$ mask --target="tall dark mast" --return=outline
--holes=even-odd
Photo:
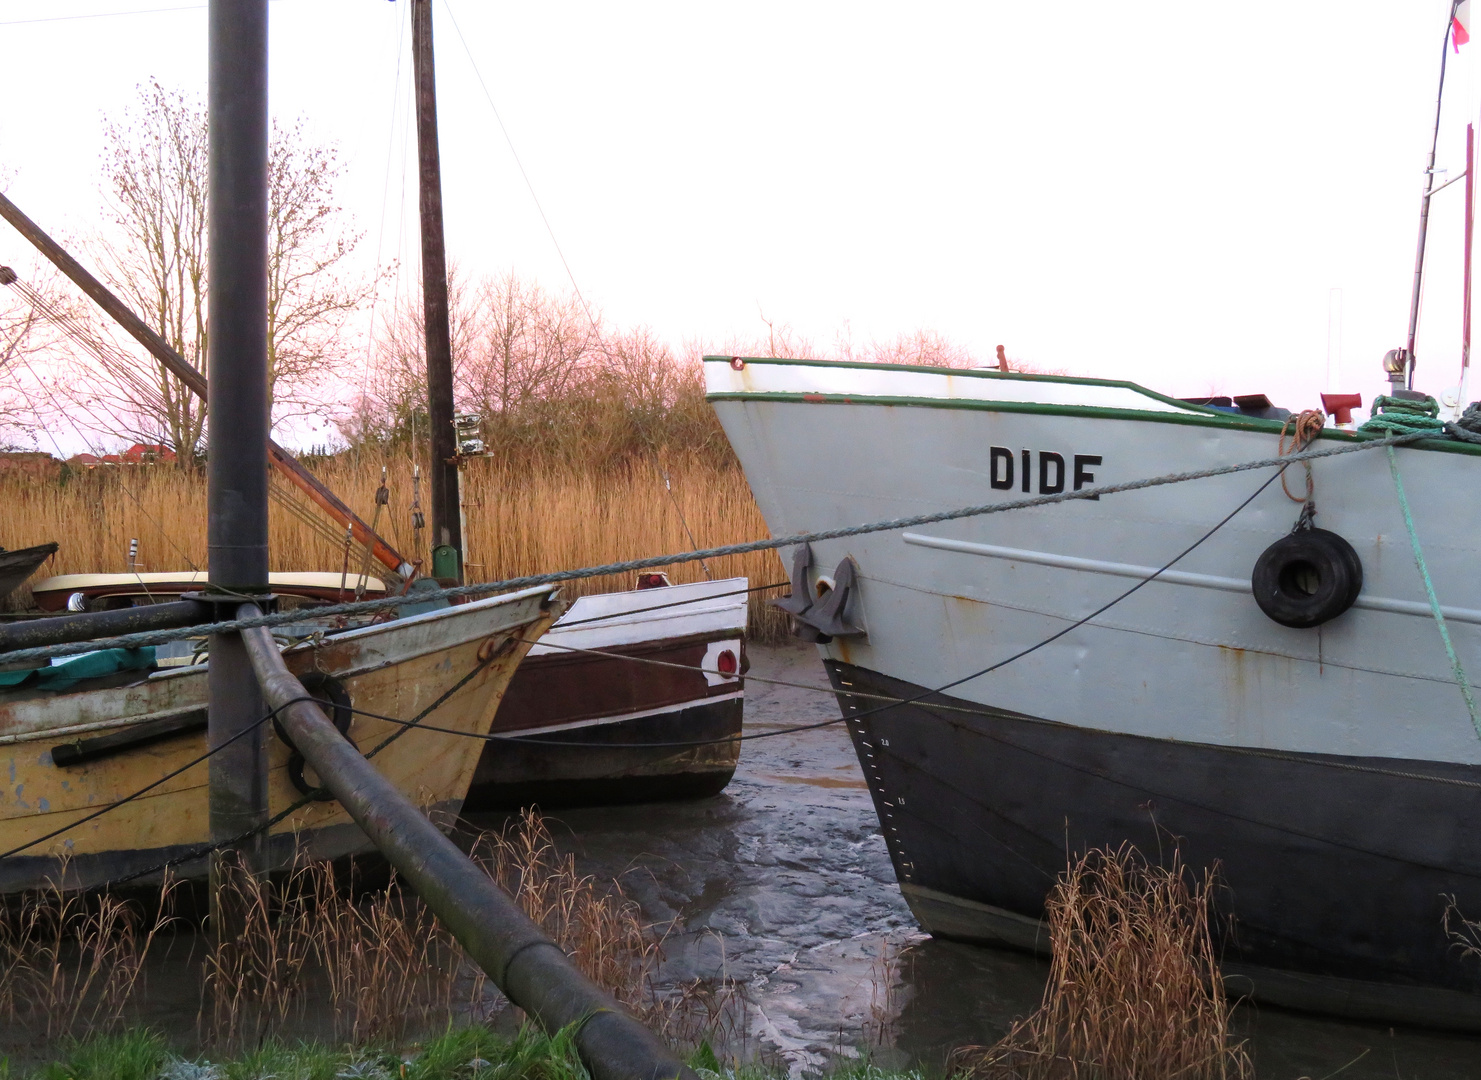
[[[208,494],[209,590],[239,598],[268,592],[268,479],[266,461],[270,425],[267,395],[268,69],[268,0],[211,0],[208,11],[209,87],[209,181]],[[208,743],[215,752],[209,763],[209,819],[213,841],[222,842],[267,825],[268,814],[266,742],[260,719],[265,711],[251,664],[239,634],[213,634],[210,640]],[[259,862],[261,833],[242,845],[249,866]]]
[[[417,122],[425,339],[430,429],[430,481],[434,573],[440,578],[462,580],[462,538],[454,410],[453,381],[437,123],[431,0],[412,0],[412,30]]]

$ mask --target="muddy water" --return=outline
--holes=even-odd
[[[866,1045],[886,1064],[939,1064],[952,1046],[993,1041],[1038,1002],[1047,970],[1043,962],[1020,954],[932,940],[921,934],[900,895],[853,752],[842,726],[747,742],[735,780],[721,796],[699,802],[551,813],[552,828],[590,874],[620,878],[651,920],[675,925],[667,940],[664,979],[727,978],[744,987],[746,1003],[738,1022],[737,1048],[802,1069]],[[1343,1080],[1473,1080],[1481,1075],[1481,1039],[1327,1020],[1266,1008],[1240,1011],[1240,1030],[1250,1041],[1261,1079],[1324,1078],[1340,1071]],[[746,731],[756,734],[838,715],[831,696],[748,682]],[[823,685],[826,681],[814,650],[805,648],[752,649],[752,674]]]

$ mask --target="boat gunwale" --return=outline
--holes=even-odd
[[[820,405],[902,406],[1066,416],[1165,423],[1276,434],[1288,429],[1285,421],[1238,415],[1206,408],[1163,395],[1129,381],[948,368],[853,361],[808,361],[759,358],[741,358],[745,364],[892,371],[948,377],[962,377],[1103,387],[1128,390],[1163,404],[1177,407],[1174,412],[1095,405],[1073,405],[972,398],[760,390],[706,392],[706,401],[766,401]],[[1481,455],[1481,444],[1435,437],[1405,444],[1404,448]],[[1384,434],[1324,428],[1317,438],[1346,442],[1365,442],[1385,438]],[[706,356],[705,362],[729,362],[729,357]]]
[[[285,658],[300,655],[305,648],[317,648],[338,643],[353,634],[362,637],[368,632],[379,633],[392,629],[399,630],[413,623],[461,614],[512,601],[524,601],[545,593],[553,595],[558,587],[554,585],[539,585],[466,604],[361,628],[328,637],[318,646],[307,640],[284,650]],[[0,746],[21,744],[95,732],[115,730],[177,714],[201,706],[197,704],[183,708],[175,705],[166,709],[64,727],[39,727],[26,731],[0,733]],[[209,662],[150,673],[138,681],[116,689],[127,690],[186,676],[205,674]],[[414,660],[438,649],[466,644],[475,638],[513,632],[514,623],[451,642],[440,642],[434,648],[403,657],[398,663]],[[384,662],[374,662],[358,666],[350,666],[334,672],[335,678],[350,678],[389,666]],[[84,687],[55,695],[46,702],[50,705],[75,695],[95,692],[97,688]]]

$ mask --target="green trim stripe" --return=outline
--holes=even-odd
[[[800,361],[742,358],[747,363],[882,370],[995,379],[1007,379],[1128,389],[1185,411],[1169,413],[1163,411],[963,398],[927,398],[894,396],[789,392],[724,392],[707,394],[707,401],[769,401],[830,405],[863,405],[932,408],[1066,416],[1177,424],[1277,434],[1285,427],[1281,421],[1234,415],[1185,403],[1125,381],[982,371],[961,371],[912,365],[871,363],[854,361]],[[1437,439],[1408,444],[1412,448],[1475,455],[1481,455],[1481,445],[1454,440]],[[1383,436],[1327,428],[1319,438],[1344,442],[1365,441]],[[730,358],[707,356],[706,361],[728,362]]]

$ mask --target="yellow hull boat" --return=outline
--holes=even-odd
[[[18,690],[0,694],[0,852],[12,851],[65,827],[66,831],[0,860],[0,893],[41,887],[65,872],[66,888],[97,888],[122,881],[157,881],[165,863],[174,862],[177,875],[203,876],[208,862],[200,850],[210,845],[207,780],[206,744],[207,664],[140,674],[126,685],[82,686],[70,691]],[[503,692],[529,646],[556,616],[552,587],[539,587],[305,642],[283,653],[288,668],[324,693],[353,707],[347,736],[367,754],[392,737],[373,762],[404,793],[430,812],[457,813],[486,743],[374,719],[357,710],[409,721],[424,715],[427,724],[477,735],[488,734]],[[298,847],[313,857],[336,858],[369,850],[369,842],[336,801],[310,801],[270,828],[269,864],[283,865]],[[315,780],[284,742],[268,730],[270,812],[275,816],[306,796]],[[88,816],[189,764],[178,776],[88,821]]]

